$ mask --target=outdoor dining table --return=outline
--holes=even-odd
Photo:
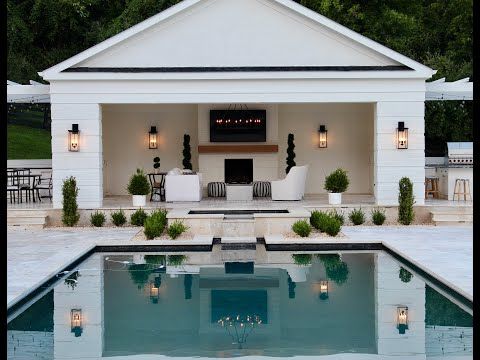
[[[22,192],[26,192],[25,197],[26,202],[30,202],[30,198],[34,202],[36,202],[35,195],[36,187],[39,183],[41,178],[41,174],[30,174],[28,169],[7,169],[7,189],[11,194],[16,192],[18,196],[16,202],[22,203],[23,199]],[[12,198],[10,197],[11,202]],[[14,199],[15,202],[15,196]]]

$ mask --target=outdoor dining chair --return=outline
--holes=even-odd
[[[34,187],[38,198],[41,203],[41,197],[45,198],[49,198],[51,202],[52,200],[52,172],[50,171],[42,171],[39,178],[37,183]],[[44,190],[48,191],[48,195],[40,196],[40,190]]]
[[[16,201],[16,196],[19,196],[19,188],[17,184],[16,183],[17,170],[11,169],[13,170],[7,170],[7,192],[9,193],[10,203],[12,203],[12,199],[14,204]]]

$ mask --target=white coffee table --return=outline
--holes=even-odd
[[[226,197],[227,201],[252,201],[253,199],[253,185],[251,184],[226,184]]]

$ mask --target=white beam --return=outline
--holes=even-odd
[[[7,103],[50,103],[50,85],[42,84],[31,80],[31,85],[23,85],[14,83],[7,80]]]
[[[435,81],[429,82],[426,83],[426,100],[473,100],[473,82],[469,82],[469,78],[462,79],[452,82],[445,82],[445,78],[442,78]]]

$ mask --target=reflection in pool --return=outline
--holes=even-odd
[[[147,358],[134,356],[150,354],[149,359],[172,357],[200,357],[211,358],[255,355],[273,357],[338,355],[329,358],[339,358],[347,352],[352,359],[387,359],[394,355],[396,359],[423,359],[436,356],[464,356],[472,359],[472,316],[428,285],[419,275],[410,271],[384,252],[298,253],[260,251],[257,245],[257,251],[250,252],[250,258],[244,256],[245,252],[231,252],[227,257],[219,251],[178,254],[98,253],[91,256],[37,300],[8,323],[8,359],[68,359],[117,357],[122,359]]]

